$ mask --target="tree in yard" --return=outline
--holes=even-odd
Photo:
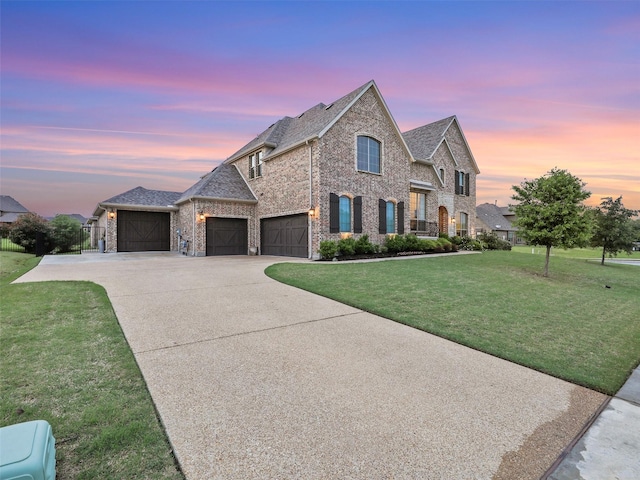
[[[17,220],[12,225],[9,235],[9,239],[14,243],[23,247],[26,253],[36,253],[36,249],[37,237],[40,235],[42,239],[42,244],[45,252],[49,252],[52,246],[51,233],[51,228],[44,218],[34,213],[27,213],[19,216]]]
[[[622,203],[622,198],[621,196],[614,200],[610,197],[604,198],[599,207],[594,210],[595,222],[595,231],[590,244],[595,247],[603,247],[602,254],[601,265],[604,265],[606,255],[612,256],[616,256],[618,252],[624,251],[631,254],[634,242],[637,234],[631,218],[638,214],[638,211],[631,210],[624,207]]]
[[[545,175],[534,180],[522,182],[519,186],[512,186],[516,193],[511,197],[519,204],[511,205],[516,216],[516,224],[519,228],[519,234],[531,245],[546,246],[546,254],[544,272],[544,277],[548,276],[550,252],[552,247],[570,248],[588,245],[591,234],[591,224],[587,208],[582,202],[590,197],[590,192],[584,190],[585,185],[582,180],[572,175],[568,171],[554,168]]]
[[[81,222],[66,215],[57,215],[50,223],[52,230],[52,235],[57,251],[61,253],[65,253],[71,251],[74,246],[80,249],[83,238],[82,237],[82,226]]]

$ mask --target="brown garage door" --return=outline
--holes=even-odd
[[[245,219],[208,217],[206,223],[206,256],[223,255],[247,255],[247,220]]]
[[[170,214],[163,212],[152,212],[130,211],[119,210],[117,216],[117,251],[122,252],[161,251],[170,251]]]
[[[261,253],[264,255],[269,255],[288,256],[306,258],[308,257],[308,218],[306,214],[264,219],[261,222]]]

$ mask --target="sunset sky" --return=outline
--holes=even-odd
[[[640,210],[640,1],[572,2],[290,1],[122,1],[0,1],[1,32],[1,193],[15,198],[30,210],[46,217],[65,212],[90,216],[98,202],[138,186],[182,192],[279,118],[298,115],[317,103],[328,103],[374,79],[402,132],[456,114],[479,166],[477,202],[511,203],[512,185],[541,176],[554,167],[566,169],[583,180],[592,194],[589,204],[599,204],[601,197],[622,195],[625,207]]]

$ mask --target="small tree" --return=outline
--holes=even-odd
[[[546,254],[544,272],[544,277],[548,276],[549,259],[552,247],[572,248],[587,245],[591,236],[590,231],[591,222],[586,214],[587,208],[581,203],[590,196],[590,192],[584,190],[585,184],[578,178],[572,175],[568,171],[554,168],[545,175],[534,180],[521,182],[520,186],[512,186],[516,193],[511,197],[519,203],[512,206],[516,216],[516,224],[519,228],[519,233],[530,245],[541,245],[546,247]]]
[[[26,253],[36,253],[36,242],[39,233],[42,237],[44,252],[50,252],[52,244],[51,237],[51,229],[46,220],[42,217],[34,213],[27,213],[19,216],[17,220],[12,225],[9,235],[10,240],[14,243],[23,247]]]
[[[624,251],[630,254],[632,251],[633,243],[636,239],[636,232],[631,218],[639,213],[624,207],[622,203],[622,198],[621,196],[614,200],[610,197],[604,198],[599,207],[594,210],[595,222],[595,231],[590,244],[595,247],[602,247],[602,254],[601,265],[604,265],[606,254],[610,257],[615,256],[620,252]]]
[[[76,245],[80,248],[82,246],[77,244],[83,241],[82,232],[82,224],[77,220],[66,215],[57,215],[50,223],[52,230],[52,237],[58,252],[63,253],[71,251],[72,247]]]

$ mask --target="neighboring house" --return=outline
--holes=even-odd
[[[29,213],[29,210],[27,209],[12,197],[7,195],[0,195],[0,224],[10,224],[16,221],[19,216],[26,213]]]
[[[513,245],[524,243],[517,235],[518,228],[511,223],[515,220],[515,214],[507,207],[499,207],[496,205],[487,203],[476,206],[476,233],[493,232],[501,239],[508,241]]]
[[[321,241],[368,234],[372,242],[382,244],[387,234],[413,233],[425,237],[436,237],[441,231],[450,235],[473,235],[475,230],[476,176],[479,170],[456,117],[452,116],[401,134],[375,82],[371,81],[327,106],[321,103],[293,118],[284,116],[183,193],[148,190],[139,187],[98,204],[93,221],[107,227],[107,251],[179,250],[185,240],[189,240],[188,255],[260,254],[316,258]]]
[[[86,218],[80,214],[58,214],[55,216],[62,215],[63,215],[76,220],[80,222],[83,226],[87,223],[87,218]],[[46,217],[46,220],[50,221],[54,219],[55,217],[56,216],[52,217]]]

